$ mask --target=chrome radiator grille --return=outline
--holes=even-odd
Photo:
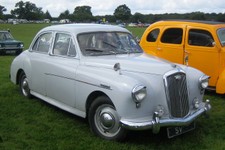
[[[186,80],[186,76],[184,73],[180,72],[177,73],[168,75],[167,77],[166,75],[165,81],[167,94],[168,102],[169,107],[171,116],[174,117],[179,118],[184,117],[188,114],[189,110],[188,94]]]

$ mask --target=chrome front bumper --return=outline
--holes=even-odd
[[[183,126],[188,125],[194,121],[197,118],[203,114],[207,114],[207,113],[211,108],[211,104],[210,106],[209,100],[206,100],[206,101],[203,107],[199,109],[195,112],[191,114],[184,118],[178,118],[180,119],[175,118],[171,119],[162,119],[160,120],[159,114],[158,112],[154,112],[153,117],[151,120],[144,122],[135,122],[131,120],[123,119],[120,120],[121,126],[127,129],[134,130],[139,130],[152,129],[154,134],[159,132],[161,127],[170,126]]]

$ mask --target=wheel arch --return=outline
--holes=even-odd
[[[85,109],[86,107],[86,115],[87,113],[86,118],[88,118],[88,115],[89,109],[91,105],[97,97],[104,96],[108,97],[111,102],[112,102],[113,106],[114,106],[113,102],[112,101],[108,95],[101,91],[95,91],[90,94],[89,95],[87,99]]]
[[[23,72],[24,74],[24,70],[23,69],[19,69],[17,72],[16,78],[16,82],[17,86],[19,83],[20,77]]]

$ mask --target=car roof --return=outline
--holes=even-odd
[[[108,31],[112,31],[110,32],[114,31],[125,32],[130,32],[126,29],[118,26],[113,25],[97,24],[87,24],[80,23],[76,24],[70,24],[54,25],[43,28],[40,32],[47,31],[58,31],[71,32],[77,34],[87,32],[93,32],[100,31],[98,32]]]
[[[180,24],[187,25],[200,26],[200,25],[202,26],[216,28],[225,27],[225,23],[223,22],[211,21],[195,20],[188,20],[176,19],[172,19],[170,20],[163,20],[153,23],[152,25],[156,26],[161,25],[172,25],[170,24],[177,25],[182,25]]]
[[[192,20],[178,19],[170,19],[172,20],[168,19],[170,20],[163,20],[161,21],[166,21],[170,22],[168,21],[175,22],[184,22],[195,23],[208,24],[212,25],[225,24],[225,22],[212,21],[198,20]]]
[[[0,31],[2,33],[9,33],[9,31],[1,30]]]

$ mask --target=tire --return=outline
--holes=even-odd
[[[0,52],[0,55],[4,55],[5,53],[2,49]]]
[[[92,104],[91,105],[88,114],[88,119],[90,127],[93,133],[98,136],[104,139],[109,140],[120,141],[124,139],[126,135],[126,130],[120,126],[119,117],[112,103],[107,96],[101,96],[97,98],[96,98]]]
[[[20,75],[19,81],[19,85],[20,91],[22,95],[28,98],[31,98],[33,96],[30,94],[30,90],[28,80],[24,72],[23,71]]]

